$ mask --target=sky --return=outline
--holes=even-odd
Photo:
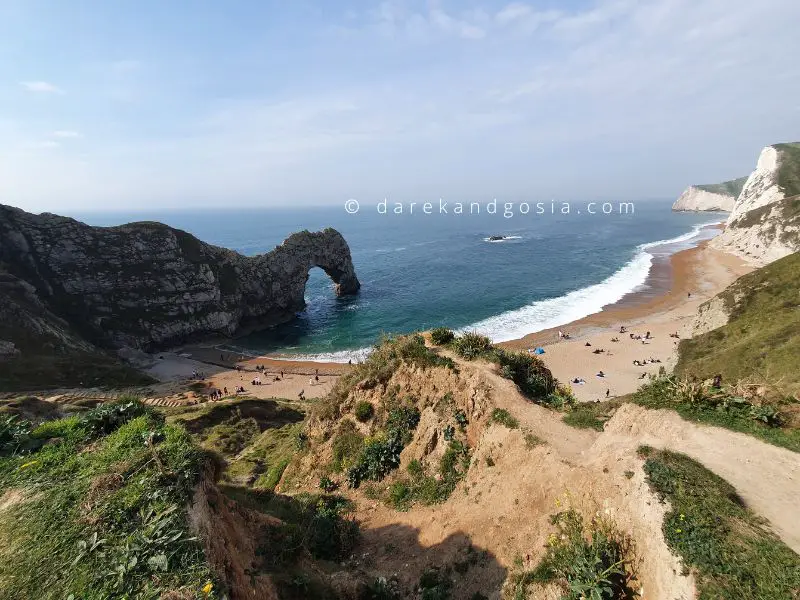
[[[531,0],[520,2],[485,0],[313,0],[195,1],[0,0],[0,202],[33,211],[140,210],[251,206],[335,205],[353,197],[363,202],[426,200],[638,199],[676,196],[689,184],[717,182],[749,174],[763,145],[800,139],[800,2],[794,0]]]

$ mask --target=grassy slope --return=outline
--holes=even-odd
[[[777,144],[774,146],[780,153],[780,159],[778,177],[778,183],[783,189],[787,196],[792,196],[800,194],[800,143],[789,143]]]
[[[731,312],[728,325],[680,343],[680,358],[675,370],[677,374],[708,378],[720,373],[726,381],[755,377],[779,384],[788,394],[800,394],[800,370],[797,365],[800,354],[800,252],[784,258],[739,279],[720,295]]]
[[[743,188],[746,181],[747,181],[747,177],[743,177],[737,179],[716,184],[707,184],[693,186],[698,189],[712,193],[731,195],[732,197],[737,197]]]
[[[793,600],[800,591],[800,557],[764,527],[763,522],[743,505],[732,486],[696,462],[680,454],[643,447],[640,451],[646,459],[644,468],[650,485],[663,501],[668,501],[670,505],[663,524],[663,532],[668,545],[681,559],[685,567],[695,573],[699,600]]]
[[[0,599],[7,600],[26,598],[48,599],[157,598],[165,593],[181,591],[183,598],[200,598],[211,576],[200,545],[189,534],[185,509],[194,482],[200,477],[204,459],[184,429],[166,424],[153,412],[132,402],[117,413],[102,417],[104,409],[89,412],[97,419],[75,416],[42,424],[26,437],[32,451],[20,452],[5,446],[0,449],[0,493],[18,494],[23,500],[0,511],[0,537],[5,541],[0,552]],[[147,438],[154,442],[149,446],[144,443]]]

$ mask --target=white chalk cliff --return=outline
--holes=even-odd
[[[755,170],[748,178],[734,205],[726,224],[726,230],[711,242],[712,246],[737,255],[756,265],[763,265],[800,250],[800,142],[766,147],[762,150]]]
[[[712,192],[709,192],[697,186],[691,186],[685,190],[672,206],[672,211],[732,211],[735,201],[735,197],[731,195]]]
[[[739,179],[724,182],[719,184],[693,185],[684,191],[672,207],[672,211],[724,211],[729,212],[733,210],[736,199],[748,178],[744,177]]]

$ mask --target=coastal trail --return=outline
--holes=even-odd
[[[522,395],[513,383],[497,374],[493,364],[483,361],[468,362],[453,356],[462,370],[474,369],[480,372],[494,389],[494,399],[497,407],[506,409],[520,421],[520,425],[551,445],[561,458],[571,463],[588,467],[611,463],[642,464],[636,456],[638,447],[645,445],[682,453],[699,462],[735,487],[741,498],[749,508],[769,521],[773,530],[789,547],[800,554],[800,521],[797,517],[797,502],[800,497],[800,454],[762,442],[754,437],[720,428],[692,423],[684,420],[677,413],[667,410],[652,410],[631,404],[623,404],[605,425],[603,432],[573,428],[562,421],[562,414],[536,405]]]

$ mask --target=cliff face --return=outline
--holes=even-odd
[[[800,250],[800,143],[770,145],[762,150],[755,170],[748,178],[732,210],[723,233],[712,241],[712,246],[731,252],[755,264],[763,265]]]
[[[331,228],[317,233],[303,232],[294,234],[271,252],[250,258],[200,241],[187,233],[152,221],[107,228],[92,227],[71,219],[50,214],[34,215],[12,207],[0,206],[0,263],[8,276],[25,283],[44,308],[94,345],[117,347],[131,347],[151,350],[214,335],[231,336],[286,321],[304,308],[304,291],[310,267],[323,268],[335,283],[335,294],[354,294],[359,288],[348,245],[339,233]]]
[[[671,208],[675,211],[724,211],[729,212],[733,210],[734,204],[746,181],[747,177],[716,184],[694,185],[685,190]]]
[[[672,206],[672,211],[732,211],[735,200],[735,197],[727,194],[711,192],[705,190],[698,186],[692,186],[686,189]]]

